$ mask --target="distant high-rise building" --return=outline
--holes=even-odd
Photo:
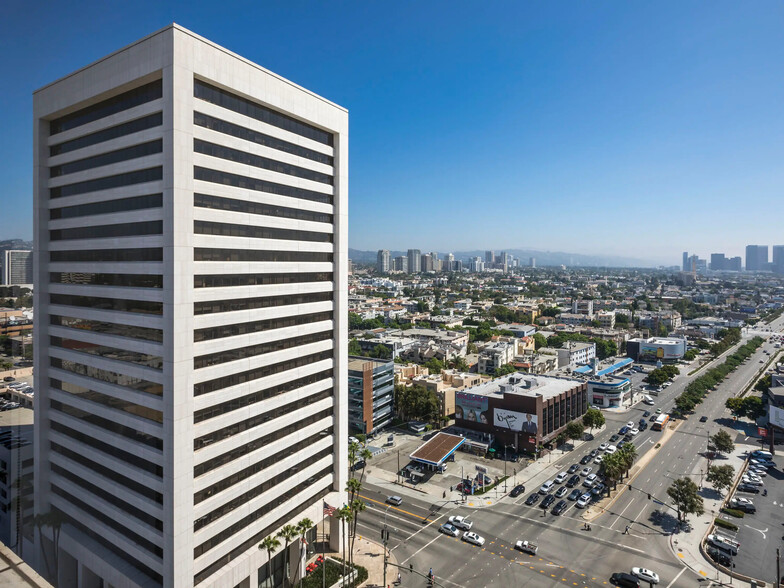
[[[784,245],[774,245],[772,248],[772,268],[775,273],[780,274],[784,274]]]
[[[454,256],[452,253],[448,253],[445,257],[443,267],[443,271],[455,271],[454,264]]]
[[[390,270],[390,251],[384,249],[378,251],[377,256],[377,272],[382,273],[388,273]]]
[[[768,245],[748,245],[746,248],[746,271],[760,271],[767,270],[768,258]]]
[[[727,259],[723,253],[711,253],[710,269],[713,271],[723,271],[726,269]]]
[[[684,251],[682,255],[683,255],[682,262],[682,271],[687,272],[691,271],[688,252]]]
[[[535,268],[536,266],[536,258],[534,257],[530,257],[529,260],[529,265],[531,268]]]
[[[742,261],[741,257],[737,256],[732,258],[727,258],[725,266],[728,271],[732,271],[739,272],[742,270]]]
[[[29,250],[3,250],[0,259],[0,283],[7,285],[33,284],[33,251]]]
[[[495,262],[495,255],[494,251],[486,251],[485,254],[485,263],[488,267],[493,265]]]
[[[393,263],[393,267],[394,271],[405,272],[403,273],[408,273],[408,256],[399,256],[394,258]]]
[[[479,257],[471,257],[470,271],[480,273],[485,271],[485,262]]]
[[[407,253],[408,261],[408,273],[421,273],[421,251],[418,249],[409,249]]]
[[[423,254],[420,258],[420,267],[421,271],[426,273],[434,271],[433,262],[433,257],[429,254]]]
[[[56,516],[60,559],[53,559],[52,532],[42,528],[36,537],[37,561],[59,561],[52,571],[40,565],[56,586],[183,588],[283,586],[287,560],[294,578],[301,577],[300,548],[276,551],[270,563],[260,541],[301,520],[321,521],[325,505],[345,505],[348,474],[347,268],[348,264],[348,112],[341,107],[177,25],[171,25],[34,92],[34,173],[35,295],[35,513]],[[336,518],[329,519],[335,549],[341,529]],[[315,541],[314,525],[305,535]]]

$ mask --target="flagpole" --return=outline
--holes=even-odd
[[[325,567],[326,569],[325,546],[326,540],[325,523],[325,519],[326,503],[324,503],[324,507],[322,509],[322,588],[326,588]]]

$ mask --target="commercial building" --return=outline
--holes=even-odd
[[[34,96],[34,226],[36,251],[35,298],[36,431],[35,436],[36,514],[57,513],[61,518],[58,586],[279,587],[283,581],[283,549],[274,556],[269,579],[266,552],[257,548],[260,540],[301,519],[321,520],[324,503],[343,505],[347,475],[347,219],[348,111],[177,25],[171,25],[37,91]],[[299,541],[288,552],[294,583],[301,573]],[[39,548],[52,560],[51,530],[43,529]],[[330,537],[340,539],[337,523]]]
[[[356,433],[369,434],[377,432],[389,424],[393,417],[394,389],[394,362],[355,356],[349,356],[348,367],[348,414],[350,431]]]
[[[389,272],[391,268],[390,263],[390,250],[379,250],[377,254],[377,264],[376,268],[378,273],[385,274]]]
[[[417,249],[409,249],[407,253],[407,269],[408,273],[421,273],[421,251]]]
[[[393,265],[392,270],[399,272],[408,273],[408,258],[405,256],[396,256],[393,261]]]
[[[5,285],[33,285],[33,251],[27,250],[4,250],[0,256],[0,284]]]
[[[568,422],[581,417],[587,409],[587,384],[574,379],[527,375],[516,373],[455,393],[455,426],[486,434],[492,440],[520,451],[534,453],[539,444],[548,444],[564,429]]]
[[[763,271],[768,269],[768,245],[746,245],[746,271]]]
[[[778,274],[784,274],[784,245],[774,245],[772,248],[772,261],[773,271]]]
[[[641,338],[630,339],[626,343],[627,356],[631,358],[635,361],[673,363],[683,358],[687,347],[686,339],[674,338],[666,338],[652,337],[647,339]]]
[[[630,406],[632,403],[632,388],[631,381],[627,378],[602,377],[597,379],[588,379],[587,386],[589,400],[592,405],[603,408],[617,408],[625,406]]]

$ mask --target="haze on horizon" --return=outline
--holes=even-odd
[[[585,4],[500,2],[479,8],[475,3],[220,4],[139,2],[121,5],[88,0],[76,11],[67,4],[48,3],[45,9],[12,2],[0,27],[0,52],[8,69],[2,101],[0,173],[4,179],[0,239],[32,238],[32,91],[174,21],[349,109],[350,117],[350,247],[365,250],[414,248],[439,251],[526,249],[631,257],[677,266],[683,250],[706,257],[715,252],[744,256],[745,244],[782,244],[780,221],[784,212],[784,116],[784,78],[774,74],[784,67],[784,4],[770,0],[745,5],[727,1]]]

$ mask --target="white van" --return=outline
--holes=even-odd
[[[649,395],[645,395],[643,398],[643,400],[644,404],[649,405],[654,405],[655,403],[653,399]]]

